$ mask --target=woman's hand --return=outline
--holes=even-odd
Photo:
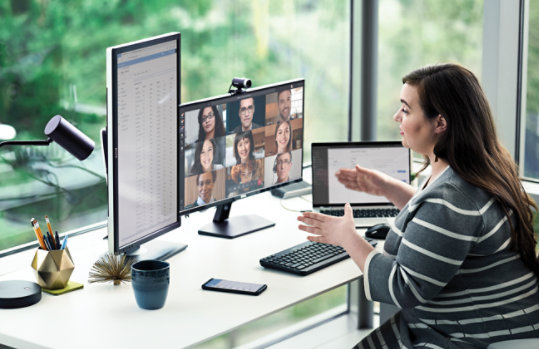
[[[352,169],[341,169],[335,173],[337,178],[346,188],[367,193],[370,194],[380,196],[385,196],[385,193],[388,181],[391,177],[382,172],[361,167],[357,165]]]
[[[303,215],[298,217],[298,220],[305,224],[299,225],[299,229],[313,234],[307,238],[312,241],[343,246],[346,250],[346,245],[350,242],[357,233],[355,227],[352,210],[350,205],[346,204],[344,208],[345,215],[341,217],[332,216],[311,212],[304,212]]]
[[[311,241],[325,243],[342,246],[362,271],[364,270],[366,258],[373,248],[368,242],[364,240],[361,236],[355,229],[352,209],[350,205],[346,204],[344,208],[345,215],[341,217],[330,216],[322,214],[310,212],[306,212],[297,219],[305,224],[299,225],[299,229],[314,235],[306,237]]]

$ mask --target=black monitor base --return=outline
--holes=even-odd
[[[126,253],[126,257],[133,258],[136,263],[136,261],[153,259],[156,260],[161,260],[163,261],[171,257],[184,250],[188,245],[180,243],[175,243],[164,241],[157,240],[153,240],[143,244],[137,249]]]
[[[243,216],[235,216],[219,222],[215,222],[215,221],[200,228],[198,234],[231,239],[237,237],[258,231],[270,227],[275,226],[275,223],[256,215],[245,215]]]

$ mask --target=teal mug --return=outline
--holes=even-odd
[[[137,304],[140,308],[152,310],[162,308],[164,305],[167,297],[170,280],[170,267],[168,262],[157,260],[145,260],[134,263],[131,267],[131,274],[132,284]]]

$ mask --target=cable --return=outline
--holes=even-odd
[[[286,207],[283,202],[287,199],[281,199],[280,202],[281,207],[286,210],[291,212],[295,212],[299,213],[307,211],[305,210],[299,209],[295,209],[287,207]],[[305,195],[300,196],[297,198],[300,198],[310,203],[312,203],[313,202],[305,197],[310,195],[311,194],[307,194]]]

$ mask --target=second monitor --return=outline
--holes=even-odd
[[[234,200],[301,180],[302,176],[304,133],[304,79],[299,79],[252,89],[240,94],[220,96],[180,105],[180,194],[180,214],[185,214],[213,206],[218,206],[213,222],[200,229],[198,233],[230,238],[247,234],[275,224],[259,216],[229,216],[231,204]]]

